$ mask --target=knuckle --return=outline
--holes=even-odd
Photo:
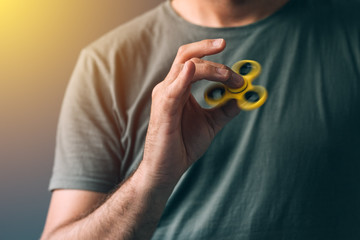
[[[220,64],[218,67],[218,68],[223,69],[229,70],[231,69],[227,66],[223,64]]]
[[[162,83],[157,84],[153,89],[152,92],[152,97],[153,99],[156,98],[156,95],[157,97],[160,90]]]
[[[186,51],[187,47],[187,45],[183,45],[179,47],[177,53],[178,57],[179,56],[183,55]]]

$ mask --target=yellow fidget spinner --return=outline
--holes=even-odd
[[[206,102],[211,106],[216,106],[224,104],[231,99],[236,99],[239,107],[244,110],[253,110],[262,106],[265,102],[267,98],[267,91],[264,87],[257,85],[252,85],[252,81],[261,74],[261,66],[258,62],[250,60],[244,60],[237,62],[232,66],[232,70],[242,76],[244,80],[244,83],[242,87],[236,89],[227,87],[223,84],[217,84],[210,87],[205,91],[204,97]]]

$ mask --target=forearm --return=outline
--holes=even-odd
[[[161,216],[167,200],[170,195],[172,190],[172,186],[157,188],[139,168],[135,173],[110,196],[104,203],[91,213],[81,218],[58,227],[52,231],[44,235],[42,239],[105,239],[149,239],[153,233]]]

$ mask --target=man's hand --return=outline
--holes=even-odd
[[[205,40],[185,45],[180,47],[170,71],[165,80],[158,84],[153,91],[150,121],[146,138],[143,163],[139,166],[145,174],[150,176],[152,181],[158,184],[172,185],[176,183],[189,166],[203,155],[218,131],[230,120],[240,112],[235,102],[230,102],[224,106],[212,109],[203,109],[196,101],[190,92],[192,83],[202,79],[221,82],[233,88],[238,88],[242,86],[244,82],[241,76],[235,73],[229,68],[224,65],[208,61],[202,60],[203,56],[219,53],[225,48],[225,42],[222,38],[213,40]]]

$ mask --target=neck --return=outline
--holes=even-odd
[[[186,20],[194,24],[209,27],[229,27],[242,26],[250,24],[267,17],[275,12],[287,3],[290,0],[172,0],[172,6],[177,13]]]

